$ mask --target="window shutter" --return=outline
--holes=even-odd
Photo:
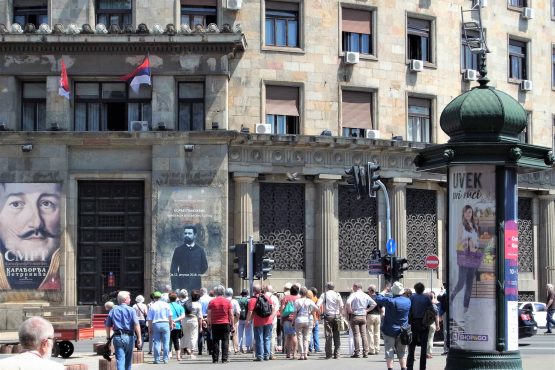
[[[342,32],[347,32],[365,34],[371,34],[371,12],[369,11],[359,10],[347,8],[342,8]]]
[[[265,4],[265,9],[268,10],[277,10],[294,11],[298,11],[299,7],[298,3],[285,2],[273,1],[266,1]]]
[[[371,93],[351,91],[346,90],[342,92],[342,127],[366,129],[373,129],[371,103],[372,105],[372,97]]]
[[[270,114],[292,116],[300,116],[298,108],[298,103],[299,91],[297,87],[277,86],[266,86],[266,114]]]
[[[217,0],[181,0],[181,5],[194,6],[204,6],[217,7]]]

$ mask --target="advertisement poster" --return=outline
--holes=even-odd
[[[518,350],[518,224],[513,220],[505,221],[505,298],[507,302],[507,320],[506,324],[507,336],[507,350],[511,351]]]
[[[496,338],[496,306],[495,293],[496,249],[497,245],[495,223],[496,218],[495,167],[484,165],[463,166],[450,167],[449,180],[449,245],[450,259],[449,263],[450,279],[450,327],[452,348],[483,351],[494,351]]]
[[[186,288],[188,292],[203,287],[210,289],[223,282],[225,277],[222,250],[225,239],[223,227],[226,209],[223,191],[217,188],[201,187],[181,187],[165,186],[159,188],[156,209],[155,235],[157,246],[154,267],[154,286],[158,289],[165,289],[169,286],[173,290]]]
[[[0,290],[61,290],[59,273],[60,261],[60,214],[62,191],[62,186],[58,183],[0,183],[0,249],[2,256],[0,260]]]

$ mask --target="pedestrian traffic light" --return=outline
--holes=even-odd
[[[387,281],[391,281],[392,277],[392,264],[391,264],[393,256],[383,256],[381,259],[382,269],[384,276],[385,280]]]
[[[238,274],[240,278],[244,279],[247,278],[247,266],[248,244],[237,244],[230,247],[230,250],[235,253],[234,262],[234,272]]]
[[[268,273],[272,270],[274,261],[268,258],[267,258],[266,254],[275,250],[275,246],[271,245],[267,245],[262,243],[256,243],[254,247],[254,262],[253,260],[254,269],[253,276],[258,279],[264,279],[271,275]]]
[[[368,162],[367,166],[368,186],[368,191],[369,197],[376,197],[376,194],[379,189],[380,191],[380,185],[376,182],[380,181],[380,177],[377,173],[377,171],[379,171],[381,167],[378,165],[372,162]]]
[[[398,281],[398,280],[403,278],[403,274],[408,268],[408,262],[406,258],[395,258],[394,263],[393,277],[394,281]]]

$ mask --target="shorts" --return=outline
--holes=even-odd
[[[283,333],[286,335],[296,335],[296,331],[292,321],[286,320],[287,321],[283,321]]]
[[[401,344],[399,337],[391,337],[384,334],[383,337],[384,342],[385,358],[393,360],[396,352],[398,359],[406,358],[407,354],[407,345]]]

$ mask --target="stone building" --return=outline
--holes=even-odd
[[[0,0],[0,181],[5,185],[2,206],[22,207],[26,200],[58,207],[48,256],[34,260],[23,253],[4,261],[7,276],[0,276],[0,302],[48,302],[52,304],[102,304],[110,291],[125,288],[136,294],[169,287],[171,274],[188,274],[172,263],[174,249],[183,243],[183,230],[189,223],[196,226],[196,243],[204,248],[209,268],[201,273],[203,286],[220,282],[240,288],[228,247],[249,237],[276,245],[274,271],[269,282],[279,289],[288,280],[322,288],[325,281],[333,280],[341,291],[349,291],[352,282],[377,283],[378,279],[367,272],[369,255],[375,246],[384,251],[386,239],[386,207],[382,192],[369,201],[358,201],[344,181],[344,168],[372,161],[381,165],[380,175],[389,192],[392,214],[392,234],[398,245],[398,254],[411,262],[403,282],[410,287],[418,280],[431,281],[423,259],[431,253],[441,257],[440,269],[433,274],[433,287],[438,288],[445,274],[443,258],[446,245],[446,179],[444,175],[416,172],[413,162],[417,149],[448,140],[438,125],[441,111],[453,98],[476,85],[477,57],[469,51],[463,34],[460,9],[470,9],[478,1],[304,0],[95,0]],[[555,84],[555,10],[554,1],[490,1],[480,12],[489,47],[488,62],[490,84],[516,98],[529,113],[529,124],[521,140],[538,145],[553,147]],[[555,280],[555,177],[552,171],[519,177],[520,292],[523,299],[543,299],[543,283]],[[120,78],[136,69],[148,57],[152,80],[135,91]],[[2,234],[22,215],[0,213],[0,237],[4,254],[10,249]],[[58,95],[62,60],[68,69],[70,99]],[[53,202],[43,202],[44,184],[56,184]],[[39,225],[47,223],[38,210]],[[21,197],[7,203],[7,196]]]

